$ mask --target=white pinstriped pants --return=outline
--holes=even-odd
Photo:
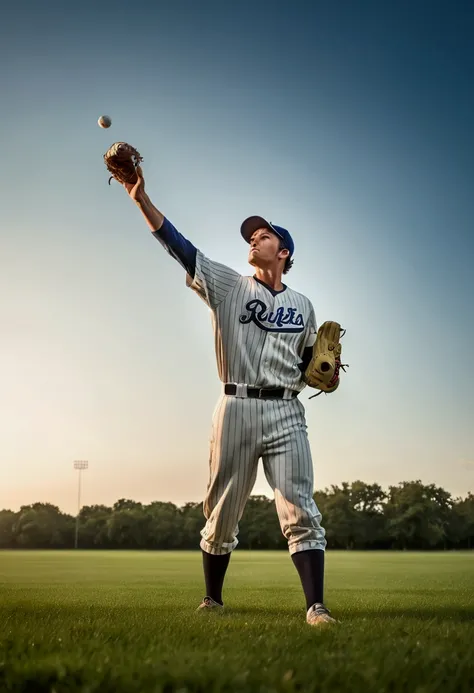
[[[200,547],[210,554],[227,554],[237,547],[238,524],[256,480],[259,459],[262,459],[266,478],[274,492],[276,508],[282,532],[287,539],[290,554],[307,549],[326,549],[325,531],[320,523],[322,518],[313,498],[313,468],[303,404],[296,398],[291,400],[271,399],[253,399],[222,395],[214,411],[210,449],[210,476],[204,506],[204,514],[207,521],[201,533]]]

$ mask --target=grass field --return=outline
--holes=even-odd
[[[307,626],[301,588],[293,565],[286,552],[246,552],[237,550],[231,560],[225,594],[226,614],[194,612],[203,594],[200,553],[196,552],[0,552],[0,691],[110,693],[257,691],[261,693],[306,691],[395,692],[470,692],[474,690],[474,553],[389,553],[327,552],[326,602],[340,622],[337,627],[321,630]]]

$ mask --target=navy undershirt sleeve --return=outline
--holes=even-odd
[[[299,365],[299,367],[302,373],[303,373],[307,370],[306,369],[311,361],[313,354],[313,347],[306,347],[303,354],[302,361]]]
[[[171,256],[179,262],[189,275],[193,278],[195,274],[197,250],[195,246],[181,234],[167,218],[165,218],[163,224],[159,230],[152,232],[152,234],[164,247]]]

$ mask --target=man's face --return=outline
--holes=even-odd
[[[288,251],[279,249],[280,243],[280,239],[272,232],[266,228],[261,228],[254,232],[250,240],[249,263],[254,266],[264,268],[270,267],[273,265],[277,265],[280,258],[286,258]]]

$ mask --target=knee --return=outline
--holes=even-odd
[[[206,525],[201,532],[201,539],[200,546],[202,550],[215,555],[222,555],[232,552],[238,545],[237,533],[226,535],[217,533]]]
[[[282,533],[287,540],[291,551],[296,550],[303,550],[316,548],[325,550],[326,546],[326,533],[324,528],[321,523],[322,519],[321,513],[315,507],[311,511],[298,507],[294,507],[292,514],[284,513],[280,514],[280,521]]]
[[[300,551],[316,549],[325,550],[327,545],[326,534],[324,529],[320,524],[316,522],[309,526],[293,525],[289,525],[283,533],[288,543],[290,554]]]

